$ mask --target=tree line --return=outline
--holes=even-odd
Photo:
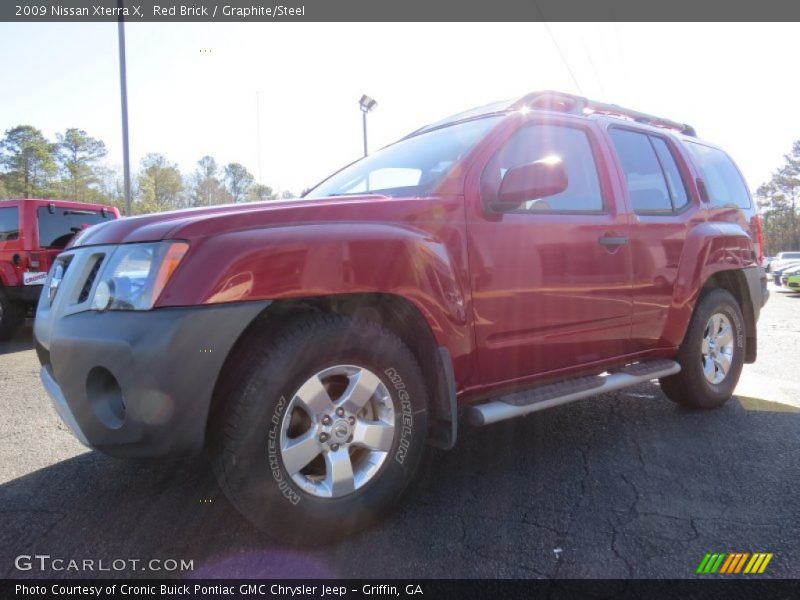
[[[124,211],[124,194],[121,174],[104,163],[108,151],[104,142],[89,135],[82,129],[70,128],[56,135],[56,141],[50,141],[34,126],[20,125],[6,131],[0,143],[0,199],[24,197],[59,198],[113,205]],[[220,166],[209,154],[199,159],[194,173],[184,174],[162,154],[152,153],[142,158],[138,172],[132,177],[133,213],[138,214],[182,208],[295,197],[290,191],[278,192],[271,187],[258,182],[244,166],[235,162]],[[756,197],[763,224],[766,252],[770,256],[782,251],[800,251],[800,140],[797,140],[769,181],[757,188]]]
[[[105,164],[107,150],[104,142],[91,136],[81,129],[71,128],[57,134],[55,141],[48,140],[41,131],[31,125],[19,125],[6,131],[0,143],[0,199],[23,197],[55,198],[114,205],[124,212],[124,193],[121,173]],[[220,166],[213,157],[208,155],[201,157],[193,174],[184,174],[161,153],[149,153],[142,159],[137,173],[132,176],[132,210],[136,214],[219,204],[294,198],[290,191],[278,192],[271,187],[255,181],[254,177],[242,164],[235,162]]]
[[[784,156],[783,164],[773,173],[771,179],[758,188],[756,195],[763,226],[765,241],[765,251],[768,256],[773,256],[782,251],[800,251],[800,140],[794,142],[790,152]]]

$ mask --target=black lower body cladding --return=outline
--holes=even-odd
[[[84,443],[110,455],[121,457],[172,457],[190,455],[202,449],[205,439],[207,417],[215,385],[229,352],[243,331],[270,302],[264,301],[185,308],[168,308],[139,312],[132,311],[84,312],[58,318],[46,329],[49,339],[36,339],[42,370],[42,379],[61,417]]]
[[[767,272],[761,267],[753,267],[742,270],[747,281],[749,291],[755,312],[754,316],[757,320],[761,309],[766,303],[769,297],[769,292],[767,286]]]
[[[742,269],[747,285],[747,292],[749,293],[753,314],[753,318],[749,325],[747,333],[748,341],[744,359],[745,363],[752,363],[756,361],[757,355],[757,333],[756,324],[759,318],[761,309],[767,302],[769,298],[769,292],[767,284],[767,274],[764,268],[758,266],[749,268]]]

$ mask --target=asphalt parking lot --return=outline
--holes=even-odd
[[[648,384],[480,429],[464,429],[453,452],[430,452],[402,504],[377,527],[338,544],[308,551],[274,545],[243,521],[219,493],[203,458],[160,463],[117,461],[83,448],[57,419],[38,380],[38,366],[27,326],[14,341],[0,345],[0,572],[3,577],[88,577],[115,573],[15,569],[15,556],[40,554],[67,559],[193,559],[192,573],[153,572],[124,569],[115,575],[218,577],[518,577],[691,578],[706,552],[774,552],[764,577],[800,577],[800,295],[774,291],[759,324],[759,362],[747,366],[736,398],[720,410],[702,413],[682,410],[665,399],[656,384]]]

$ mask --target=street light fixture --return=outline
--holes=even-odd
[[[359,105],[362,112],[363,132],[363,136],[364,156],[367,156],[368,152],[367,141],[367,114],[374,109],[377,104],[375,100],[366,95],[362,95],[359,101]]]

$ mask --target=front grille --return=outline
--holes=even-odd
[[[50,304],[54,300],[60,287],[60,284],[63,280],[74,256],[68,254],[67,256],[61,257],[56,260],[50,282],[49,298]],[[56,277],[59,265],[61,268],[60,277]]]
[[[102,262],[102,256],[93,257],[94,263],[84,283],[78,298],[78,303],[82,303],[88,300],[89,296],[98,273]]]

